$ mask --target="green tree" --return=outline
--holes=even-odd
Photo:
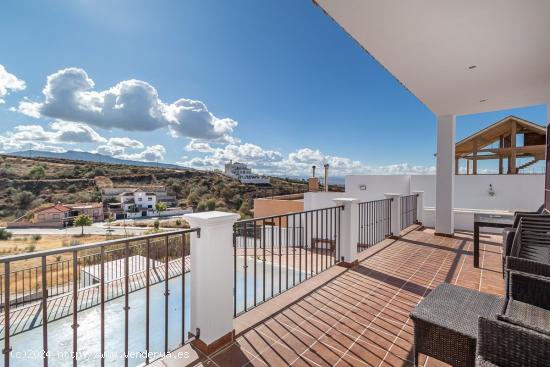
[[[32,179],[37,180],[41,179],[45,177],[45,170],[43,166],[38,165],[34,165],[31,169],[28,175],[29,178]]]
[[[84,234],[84,226],[91,226],[93,222],[91,218],[87,215],[79,215],[76,219],[74,223],[74,226],[80,226],[82,229],[81,235],[83,236]]]
[[[155,204],[155,208],[158,213],[159,217],[161,216],[161,213],[167,210],[167,205],[163,202],[158,202]]]

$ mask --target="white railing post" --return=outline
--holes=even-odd
[[[424,204],[423,201],[424,191],[413,191],[413,194],[417,195],[417,220],[421,225],[423,221],[424,208]]]
[[[200,227],[200,235],[194,233],[191,237],[190,292],[190,332],[196,339],[191,343],[205,354],[210,354],[228,344],[234,340],[233,313],[233,224],[240,218],[238,214],[214,211],[183,215],[192,228]]]
[[[338,205],[342,205],[344,207],[341,213],[340,224],[340,254],[339,265],[350,268],[355,266],[358,264],[357,253],[358,235],[359,231],[358,199],[352,198],[336,198],[332,200]]]
[[[400,201],[402,195],[397,193],[385,193],[384,196],[388,199],[392,199],[391,206],[390,204],[391,210],[391,232],[390,236],[394,238],[400,236],[401,226],[401,199]]]

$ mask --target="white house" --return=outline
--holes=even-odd
[[[109,204],[109,208],[112,213],[114,213],[117,219],[125,218],[131,218],[151,216],[156,215],[155,206],[157,202],[156,193],[145,191],[139,188],[138,188],[128,192],[119,193],[118,202]]]
[[[260,176],[253,173],[251,169],[246,166],[246,164],[237,162],[230,161],[230,162],[225,164],[225,174],[231,177],[238,179],[241,183],[248,184],[269,184],[270,182],[269,178]]]

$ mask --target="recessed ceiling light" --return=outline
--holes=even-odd
[[[483,99],[479,101],[482,103],[488,101],[486,100],[488,99]]]
[[[477,68],[477,66],[476,65],[472,65],[467,68],[471,70]]]

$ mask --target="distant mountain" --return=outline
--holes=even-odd
[[[27,151],[11,152],[9,155],[25,157],[37,157],[52,158],[85,161],[96,162],[110,164],[116,164],[136,166],[157,167],[175,169],[185,169],[186,167],[173,164],[127,160],[116,158],[102,154],[79,151],[69,151],[61,153],[57,152],[38,151],[32,150],[25,150]]]

